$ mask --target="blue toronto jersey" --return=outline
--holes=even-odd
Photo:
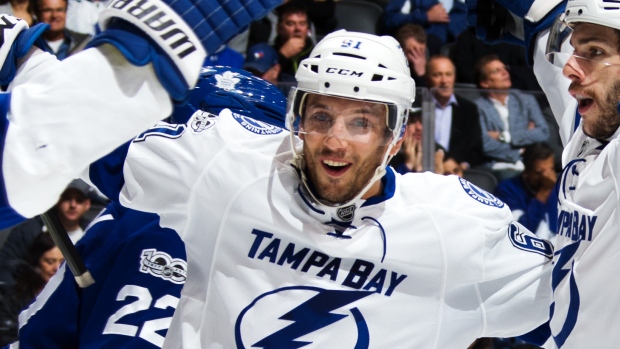
[[[83,289],[79,288],[67,267],[63,265],[31,306],[20,314],[19,348],[160,348],[162,344],[185,282],[187,267],[184,244],[174,231],[159,227],[157,215],[130,210],[116,204],[111,204],[96,219],[76,247],[95,280],[95,284]]]

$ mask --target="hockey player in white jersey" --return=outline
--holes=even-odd
[[[459,178],[426,174],[399,175],[386,165],[391,155],[398,151],[415,90],[403,52],[393,38],[340,31],[326,36],[300,65],[297,75],[298,84],[289,97],[287,117],[289,131],[226,109],[218,115],[197,111],[185,126],[160,123],[136,137],[130,145],[111,155],[106,166],[90,166],[89,179],[99,186],[109,183],[107,195],[127,207],[160,215],[160,224],[179,233],[185,243],[188,261],[187,279],[163,348],[465,348],[478,337],[513,336],[528,332],[548,319],[552,247],[512,221],[511,212],[500,200]],[[235,91],[238,79],[233,71],[215,76],[221,87]]]
[[[563,349],[602,348],[620,348],[620,334],[616,329],[620,324],[617,311],[620,307],[620,299],[614,291],[620,287],[620,280],[613,266],[619,263],[620,237],[620,181],[618,177],[620,166],[620,115],[618,109],[620,98],[620,4],[616,1],[594,0],[548,1],[529,1],[515,2],[494,0],[493,4],[484,6],[483,13],[507,14],[517,25],[507,27],[498,22],[489,27],[488,20],[478,21],[479,30],[488,31],[493,26],[496,38],[502,40],[508,36],[532,39],[524,41],[534,58],[534,70],[561,127],[561,135],[565,145],[562,159],[564,168],[559,181],[559,206],[558,227],[552,280],[553,296],[550,325],[551,333],[556,346]]]
[[[37,38],[48,25],[42,24],[29,28],[25,21],[6,15],[0,15],[0,84],[6,93],[0,94],[0,124],[2,171],[0,175],[0,228],[6,228],[44,211],[52,206],[64,187],[93,161],[106,154],[155,122],[169,116],[174,101],[183,101],[190,88],[194,86],[207,53],[214,51],[254,20],[266,14],[282,0],[189,0],[185,1],[159,0],[115,0],[109,2],[101,13],[99,24],[102,31],[93,38],[88,49],[68,61],[61,62],[33,46]],[[37,194],[44,191],[54,191],[55,195],[42,197]],[[80,143],[81,147],[72,147],[72,142]],[[20,183],[12,182],[17,177]]]
[[[91,224],[76,247],[96,282],[89,287],[80,288],[65,264],[46,286],[36,301],[19,316],[19,342],[12,344],[11,348],[31,349],[106,348],[156,349],[161,347],[186,278],[187,267],[184,244],[176,232],[159,226],[159,216],[125,208],[113,201]],[[254,123],[261,122],[284,127],[286,98],[275,86],[240,69],[220,67],[209,67],[203,69],[196,87],[192,91],[186,104],[177,107],[170,120],[184,123],[195,111],[218,113],[225,108],[251,116]],[[220,88],[217,80],[223,73],[232,74],[238,79],[234,90]],[[115,195],[114,182],[94,179],[95,183],[110,196]],[[110,155],[90,165],[92,173],[109,165],[114,156]],[[112,154],[122,153],[126,144]]]

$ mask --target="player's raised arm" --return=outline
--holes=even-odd
[[[169,114],[174,100],[183,100],[197,80],[205,56],[243,29],[254,19],[260,18],[281,1],[275,0],[260,2],[252,0],[230,1],[145,1],[118,0],[110,2],[98,22],[103,31],[93,38],[90,49],[61,62],[33,47],[33,43],[45,28],[36,26],[29,29],[24,22],[7,15],[0,16],[0,25],[4,25],[4,42],[0,50],[0,83],[8,87],[8,93],[0,95],[0,127],[2,167],[0,180],[0,227],[6,227],[44,211],[54,203],[66,184],[84,170],[89,164]]]

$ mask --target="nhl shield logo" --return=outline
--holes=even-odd
[[[215,125],[215,120],[217,116],[201,110],[197,110],[192,116],[190,120],[190,126],[194,133],[199,133],[205,130],[210,128]]]
[[[345,207],[339,208],[337,211],[337,217],[344,221],[352,221],[353,219],[356,207],[355,205],[350,205]]]

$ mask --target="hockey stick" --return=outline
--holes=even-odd
[[[47,227],[52,238],[64,256],[66,262],[75,278],[76,283],[82,288],[88,287],[95,282],[91,274],[88,270],[75,247],[69,237],[67,232],[64,228],[56,215],[49,212],[41,214],[41,217]]]

